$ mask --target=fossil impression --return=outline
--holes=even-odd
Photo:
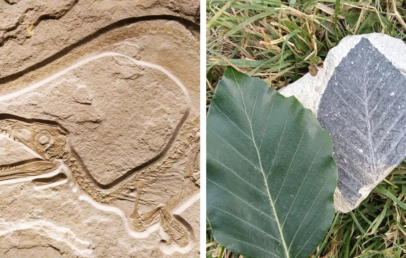
[[[69,53],[46,59],[33,69],[27,66],[15,67],[15,75],[6,75],[0,82],[3,86],[0,90],[0,195],[4,200],[0,215],[0,257],[4,253],[16,256],[24,256],[23,248],[37,248],[39,255],[54,257],[55,249],[70,257],[172,257],[175,252],[177,257],[198,257],[198,226],[200,179],[199,156],[200,147],[199,125],[199,57],[198,42],[193,34],[176,20],[145,20],[139,19],[126,26],[111,27],[104,33],[96,34],[75,45]],[[27,239],[16,244],[9,239]],[[49,250],[43,246],[53,246]]]
[[[74,177],[73,182],[77,182],[80,188],[86,191],[89,187],[94,187],[93,190],[98,189],[98,184],[90,174],[83,175],[80,170],[87,171],[79,166],[81,166],[73,154],[74,150],[68,145],[67,140],[68,133],[62,128],[55,124],[43,122],[25,122],[16,118],[8,118],[0,120],[0,131],[7,137],[23,144],[38,155],[38,158],[17,163],[0,166],[0,181],[36,176],[46,174],[58,170],[61,166],[66,165]],[[156,217],[160,217],[161,224],[163,229],[179,246],[184,247],[188,244],[188,235],[185,228],[175,219],[171,215],[169,211],[164,204],[159,204],[150,211],[142,214],[138,214],[138,205],[141,193],[142,184],[146,181],[140,181],[137,190],[137,194],[133,213],[129,217],[135,231],[145,231],[146,227],[152,223]],[[59,174],[45,179],[33,179],[36,184],[53,183],[66,178],[68,176]],[[107,194],[100,193],[94,198],[99,201],[103,202],[105,198],[112,198]],[[117,192],[114,197],[121,198],[127,198],[124,194],[121,197]],[[92,186],[88,182],[95,182]],[[85,179],[84,176],[88,177],[90,181]],[[92,191],[87,192],[92,195]]]
[[[406,156],[406,115],[405,99],[406,85],[406,79],[404,74],[406,62],[403,53],[406,49],[402,41],[383,34],[374,33],[360,36],[350,36],[342,40],[338,46],[332,49],[327,57],[323,68],[313,77],[309,75],[289,86],[281,92],[286,96],[295,95],[302,103],[316,114],[321,125],[331,136],[334,147],[334,157],[338,166],[339,177],[334,201],[336,209],[343,212],[348,212],[356,208],[369,194]]]

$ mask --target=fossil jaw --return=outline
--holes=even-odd
[[[1,130],[0,135],[1,135],[9,139],[14,141],[19,142],[18,138],[12,137],[8,132],[10,131],[6,130]]]
[[[61,165],[55,158],[60,158],[63,154],[66,141],[65,140],[65,133],[56,126],[38,123],[27,123],[22,121],[11,119],[0,120],[0,136],[8,138],[9,140],[17,142],[24,145],[32,153],[39,158],[30,159],[11,164],[1,165],[0,168],[0,181],[8,180],[26,177],[36,176],[48,173],[56,170]]]
[[[0,181],[10,180],[25,177],[37,176],[51,172],[57,169],[60,165],[59,163],[55,162],[37,160],[35,161],[30,161],[27,163],[6,165],[4,166],[0,166]]]

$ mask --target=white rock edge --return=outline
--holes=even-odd
[[[318,74],[316,76],[312,76],[309,72],[297,81],[280,90],[279,92],[286,97],[294,96],[301,102],[303,106],[309,109],[317,116],[318,107],[322,96],[329,81],[336,68],[344,57],[348,55],[349,51],[357,45],[362,38],[367,38],[375,48],[377,48],[393,65],[404,73],[406,73],[406,48],[404,43],[399,39],[395,39],[385,34],[375,33],[369,34],[352,36],[348,36],[342,39],[338,45],[330,50],[324,62],[323,68],[319,68]]]
[[[140,61],[130,57],[129,56],[114,52],[105,52],[82,60],[71,66],[39,82],[20,90],[6,95],[0,96],[0,102],[12,99],[40,87],[65,74],[81,66],[98,59],[105,57],[122,57],[127,59],[131,61],[135,64],[140,66],[144,66],[150,68],[158,70],[166,75],[177,84],[177,85],[182,91],[185,96],[188,105],[191,107],[192,105],[191,99],[187,90],[187,89],[177,77],[164,68],[158,65],[143,61]]]

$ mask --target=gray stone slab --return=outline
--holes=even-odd
[[[371,190],[391,172],[395,166],[401,163],[406,155],[406,85],[406,79],[400,68],[393,62],[394,54],[386,55],[386,53],[377,48],[383,48],[382,37],[394,41],[391,37],[372,34],[373,36],[365,37],[359,36],[354,40],[346,40],[337,47],[345,51],[332,51],[326,59],[327,67],[321,69],[316,77],[302,79],[302,86],[313,88],[313,92],[309,94],[310,90],[304,90],[298,91],[296,85],[300,85],[301,79],[282,93],[286,95],[294,95],[301,99],[303,95],[312,96],[305,101],[317,116],[321,125],[331,136],[334,146],[334,157],[339,168],[339,178],[335,198],[335,205],[337,210],[347,212],[357,207],[361,201],[367,197]],[[405,47],[403,46],[399,49],[391,49],[391,51],[404,51]],[[318,77],[319,81],[315,83],[310,82]],[[347,46],[342,46],[347,42]]]

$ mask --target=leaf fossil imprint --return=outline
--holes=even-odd
[[[217,241],[231,250],[254,257],[268,257],[305,258],[313,252],[329,227],[334,215],[333,196],[337,178],[337,170],[332,154],[332,143],[327,133],[322,130],[317,120],[309,110],[304,108],[295,97],[286,98],[270,88],[261,79],[254,79],[228,68],[217,88],[216,93],[212,101],[207,119],[207,216]]]
[[[401,162],[406,155],[406,109],[405,105],[406,99],[406,80],[403,74],[381,53],[366,38],[362,38],[360,42],[344,57],[333,73],[322,96],[318,112],[318,118],[322,127],[329,132],[334,144],[334,157],[338,166],[339,179],[335,197],[335,207],[344,212],[347,212],[357,207],[362,200],[366,198],[371,190],[396,166]]]

